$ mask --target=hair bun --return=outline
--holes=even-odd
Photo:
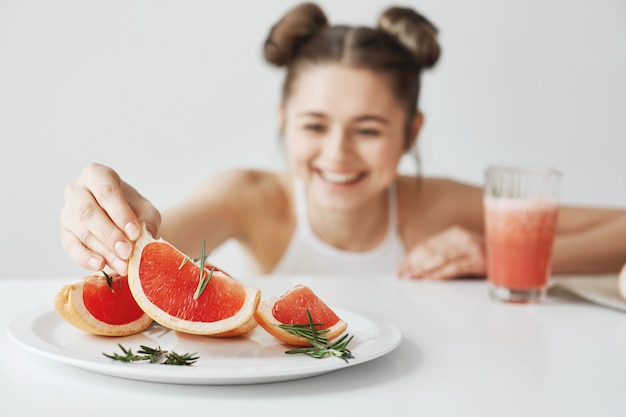
[[[282,66],[288,63],[295,54],[300,46],[309,39],[322,28],[328,25],[327,19],[320,7],[312,3],[304,3],[288,11],[272,28],[264,45],[264,54],[265,58],[268,62],[277,66]]]
[[[411,9],[398,7],[393,7],[386,10],[379,19],[377,27],[381,31],[386,32],[412,53],[420,66],[427,68],[432,67],[437,61],[440,55],[440,48],[437,38],[438,29],[422,15]]]

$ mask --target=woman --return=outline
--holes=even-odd
[[[162,214],[111,169],[94,163],[86,167],[76,182],[68,185],[61,217],[63,246],[69,256],[85,268],[100,270],[106,265],[124,275],[127,261],[143,221],[154,236],[160,236],[191,256],[199,256],[202,239],[210,251],[231,238],[238,240],[250,258],[252,273],[395,272],[403,276],[439,279],[485,274],[481,188],[445,179],[398,176],[399,159],[415,145],[424,118],[418,107],[421,72],[436,64],[440,51],[436,36],[438,31],[427,19],[411,9],[391,8],[382,13],[376,28],[329,26],[322,10],[314,4],[304,4],[288,12],[271,30],[264,47],[266,61],[286,69],[280,114],[289,170],[284,173],[253,171],[228,172],[211,178],[185,201]],[[553,257],[553,272],[615,272],[626,260],[626,211],[561,207]]]

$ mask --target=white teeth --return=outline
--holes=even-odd
[[[354,174],[335,173],[331,172],[320,172],[323,179],[329,182],[336,183],[348,183],[354,181],[358,178],[359,174],[358,173]]]

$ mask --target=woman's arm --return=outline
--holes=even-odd
[[[468,274],[480,275],[485,273],[485,263],[477,249],[479,245],[484,255],[482,191],[480,188],[454,182],[439,181],[434,183],[437,192],[430,192],[425,200],[430,202],[439,201],[434,215],[427,216],[430,224],[446,224],[453,227],[449,229],[442,228],[429,237],[421,240],[411,247],[405,260],[399,269],[399,274],[414,277],[431,277],[442,279],[452,278]],[[553,273],[602,273],[617,272],[626,262],[626,210],[561,206],[559,213],[553,256]],[[447,198],[436,198],[438,194]]]
[[[269,270],[275,260],[279,258],[290,237],[292,226],[288,200],[284,185],[284,178],[279,174],[261,171],[243,170],[222,173],[210,178],[179,205],[164,213],[160,231],[163,238],[188,255],[199,258],[203,239],[207,251],[211,251],[230,239],[237,240],[256,263],[254,267],[263,271]]]
[[[553,273],[594,273],[617,272],[626,262],[626,210],[571,207],[564,206],[560,208],[553,255]]]
[[[251,171],[228,171],[211,177],[193,191],[191,195],[180,204],[164,212],[162,216],[160,236],[185,253],[193,257],[199,257],[203,239],[209,252],[215,249],[230,238],[241,240],[246,238],[249,221],[250,206],[254,204],[255,194],[255,179],[258,174]]]

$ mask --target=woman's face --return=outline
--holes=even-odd
[[[315,66],[303,71],[295,81],[290,94],[282,108],[282,115],[288,160],[294,173],[305,181],[309,195],[320,208],[344,210],[357,209],[384,191],[397,176],[397,167],[405,149],[406,111],[395,98],[383,77],[369,70],[329,64]]]

